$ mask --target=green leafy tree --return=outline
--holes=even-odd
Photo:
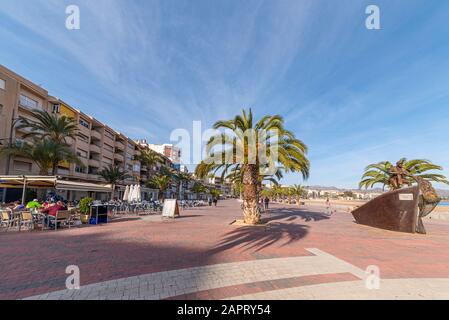
[[[260,214],[258,206],[258,201],[260,186],[260,176],[265,174],[264,169],[276,167],[286,172],[300,172],[305,179],[309,176],[309,161],[306,156],[307,146],[284,127],[284,119],[278,115],[262,117],[258,122],[253,119],[251,108],[247,113],[244,109],[241,115],[237,115],[234,119],[219,121],[214,124],[214,129],[226,129],[227,131],[211,138],[207,145],[208,157],[196,167],[195,174],[201,178],[206,177],[209,173],[221,170],[225,173],[234,170],[240,170],[243,187],[243,212],[245,224],[260,224]],[[251,142],[246,132],[256,138],[255,145]],[[265,159],[260,159],[260,152],[265,148]],[[214,161],[219,158],[222,161]],[[278,133],[276,138],[274,132]]]

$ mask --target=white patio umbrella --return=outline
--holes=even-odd
[[[127,185],[124,192],[123,199],[124,201],[128,201],[130,191],[130,187],[131,186]]]
[[[137,202],[141,202],[142,198],[141,200],[141,187],[142,186],[138,185],[136,187],[136,200]]]
[[[133,201],[134,187],[134,185],[130,185],[130,188],[128,197],[128,201],[131,202]]]
[[[138,187],[137,185],[133,185],[132,200],[132,201],[136,202],[138,197],[137,193],[138,191]]]

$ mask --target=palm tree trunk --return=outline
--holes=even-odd
[[[247,224],[255,225],[260,223],[260,213],[258,209],[258,191],[257,193],[258,185],[258,166],[255,164],[245,164],[243,167],[243,201],[244,209],[243,207],[244,222]]]
[[[115,188],[115,184],[112,184],[111,201],[112,200],[113,202],[114,198]]]
[[[54,163],[52,166],[52,176],[55,176],[57,171],[56,172],[57,168],[57,164],[59,163]]]

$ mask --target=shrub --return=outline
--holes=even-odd
[[[85,214],[89,214],[90,210],[90,205],[92,204],[93,200],[92,198],[87,197],[82,199],[81,199],[79,203],[79,209],[81,213]]]

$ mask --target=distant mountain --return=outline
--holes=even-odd
[[[365,190],[353,189],[342,188],[338,188],[333,186],[307,186],[305,187],[309,189],[320,190],[326,191],[327,190],[335,190],[343,192],[346,191],[360,192],[367,193],[381,193],[385,191],[381,188],[377,188]],[[436,189],[437,192],[439,196],[445,198],[449,198],[449,190],[445,189]]]
[[[332,186],[307,186],[305,187],[309,189],[320,190],[324,190],[322,191],[331,190],[335,190],[343,192],[345,191],[349,191],[367,193],[381,193],[385,191],[381,188],[367,189],[369,190],[362,189],[364,190],[349,188],[339,188]]]

